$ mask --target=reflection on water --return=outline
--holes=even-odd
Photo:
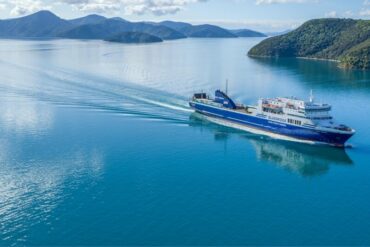
[[[321,89],[326,88],[348,89],[350,87],[352,91],[353,89],[370,90],[370,71],[354,70],[345,70],[338,67],[338,63],[330,61],[320,60],[313,60],[289,58],[252,58],[254,62],[262,65],[269,69],[274,69],[278,71],[284,70],[289,72],[300,78],[299,81],[303,82],[314,83],[314,85],[320,87]]]
[[[331,165],[353,165],[352,161],[344,149],[340,149],[326,146],[319,146],[283,141],[278,140],[266,137],[247,133],[214,124],[204,120],[198,113],[193,113],[190,117],[190,125],[199,128],[206,128],[214,133],[215,139],[217,141],[224,141],[226,142],[231,135],[236,134],[249,141],[252,145],[256,153],[257,159],[269,162],[286,170],[297,173],[303,176],[314,176],[323,174],[329,171]]]
[[[53,124],[53,112],[47,104],[25,98],[18,96],[16,100],[10,101],[6,101],[2,100],[0,108],[0,125],[3,131],[8,132],[25,133],[29,133],[40,134],[41,132],[45,132],[51,128]]]
[[[263,160],[271,162],[287,170],[298,173],[303,176],[313,176],[323,174],[328,171],[331,164],[351,165],[352,161],[347,154],[344,149],[339,149],[330,147],[318,146],[311,146],[306,144],[282,142],[275,140],[269,140],[250,137],[247,139],[249,139],[256,151],[257,157],[259,160]]]
[[[104,165],[104,153],[99,149],[86,146],[77,148],[68,145],[56,147],[52,144],[59,141],[48,136],[53,134],[54,111],[51,106],[30,99],[18,97],[16,101],[2,98],[0,108],[0,236],[1,240],[20,244],[27,241],[28,231],[37,224],[48,221],[56,207],[67,197],[66,188],[71,189],[86,183],[86,187],[90,186],[100,178]]]
[[[85,151],[85,150],[72,151],[69,153],[63,153],[56,157],[51,157],[43,159],[33,155],[29,155],[19,154],[19,156],[14,157],[15,150],[5,144],[7,142],[2,139],[0,154],[0,239],[6,240],[10,237],[12,242],[16,242],[20,243],[27,240],[27,232],[31,227],[40,223],[50,220],[51,213],[68,194],[65,190],[68,183],[76,184],[84,183],[84,177],[88,177],[90,181],[98,179],[104,166],[102,153],[98,150]]]

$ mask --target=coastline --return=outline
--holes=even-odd
[[[328,61],[333,62],[340,63],[340,60],[334,59],[319,58],[311,57],[296,57],[294,58],[300,59],[311,60],[324,61]]]
[[[294,58],[298,59],[313,60],[324,61],[328,61],[340,63],[340,60],[334,59],[319,58],[311,57],[290,57],[274,56],[269,56],[255,55],[251,55],[247,53],[248,58],[249,57],[256,58]]]
[[[305,60],[324,61],[332,62],[337,63],[337,67],[344,70],[359,70],[363,71],[365,69],[362,69],[354,67],[349,66],[343,63],[339,60],[335,59],[315,58],[316,57],[288,57],[270,56],[265,56],[251,55],[247,54],[248,57],[255,58],[292,58]]]

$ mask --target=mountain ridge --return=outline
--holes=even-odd
[[[10,19],[0,20],[0,37],[5,37],[24,38],[28,37],[32,38],[37,37],[54,37],[57,33],[72,27],[74,25],[66,20],[62,19],[49,11],[40,11],[26,17],[22,17]]]
[[[103,16],[94,14],[69,20],[63,19],[59,17],[50,11],[43,10],[27,16],[12,19],[0,20],[0,38],[58,38],[81,39],[99,39],[104,40],[114,35],[118,35],[123,33],[134,32],[144,33],[158,37],[164,40],[182,39],[190,37],[205,38],[235,38],[240,37],[229,30],[218,26],[206,24],[202,25],[193,25],[189,23],[172,21],[152,22],[130,22],[119,17],[107,18]]]
[[[107,19],[106,17],[100,15],[94,14],[90,14],[92,15],[89,15],[82,17],[69,20],[68,21],[73,24],[77,25],[94,24],[98,23]]]
[[[59,37],[65,38],[76,39],[106,39],[112,36],[127,32],[139,32],[148,34],[153,35],[165,40],[178,39],[187,37],[178,32],[169,28],[162,26],[157,26],[144,23],[132,23],[127,21],[123,21],[115,19],[107,19],[103,21],[98,23],[81,25],[66,31],[59,34]]]

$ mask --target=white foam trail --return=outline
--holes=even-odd
[[[163,102],[155,101],[151,100],[136,96],[131,96],[132,98],[148,103],[159,106],[175,110],[177,110],[185,112],[192,112],[194,111],[189,108],[187,108],[164,103]]]

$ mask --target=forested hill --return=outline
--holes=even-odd
[[[328,18],[326,19],[319,19],[311,20],[305,23],[297,29],[286,34],[266,39],[251,49],[248,53],[249,56],[280,57],[303,57],[323,59],[331,59],[340,61],[340,66],[345,68],[370,69],[370,20],[360,20],[346,19]]]

